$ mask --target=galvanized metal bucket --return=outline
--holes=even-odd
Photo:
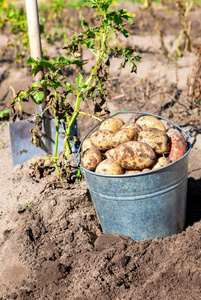
[[[83,142],[95,128],[103,122],[101,122],[92,128],[83,139],[76,157],[77,164],[82,168],[102,229],[104,233],[116,233],[126,235],[137,241],[148,239],[153,239],[157,237],[166,237],[180,232],[184,229],[186,213],[187,184],[188,176],[188,156],[191,149],[190,134],[174,123],[162,117],[152,114],[144,112],[132,111],[134,112],[119,112],[111,116],[128,113],[154,116],[165,121],[183,133],[187,138],[189,145],[188,152],[180,159],[164,167],[155,170],[129,175],[104,175],[93,172],[86,169],[80,164],[80,155],[81,147]]]

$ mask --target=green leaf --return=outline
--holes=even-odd
[[[37,63],[34,63],[33,70],[32,68],[31,75],[33,75],[37,74],[38,70],[38,66]]]
[[[55,64],[59,63],[61,66],[61,64],[65,65],[69,64],[69,59],[67,59],[62,56],[60,56],[57,61],[54,61],[53,64]]]
[[[25,97],[27,93],[27,91],[20,91],[19,98],[21,99]]]
[[[129,33],[126,29],[122,28],[121,27],[121,31],[126,38],[129,36]]]
[[[89,30],[90,31],[87,31],[86,35],[90,38],[95,38],[95,35],[93,31]]]
[[[42,86],[46,86],[47,84],[47,80],[43,79],[41,79],[40,82]]]
[[[93,31],[99,33],[100,33],[100,29],[98,28],[93,28]]]
[[[87,30],[89,26],[88,25],[88,24],[84,18],[83,17],[82,15],[81,17],[81,26],[83,30]]]
[[[122,14],[127,14],[128,13],[127,10],[123,9],[119,10],[119,13]]]
[[[33,90],[29,92],[29,94],[31,97],[33,102],[38,105],[42,103],[44,101],[45,97],[44,93],[43,91],[39,91]]]
[[[35,88],[39,87],[39,83],[37,82],[35,82],[30,85]]]
[[[137,68],[135,64],[132,62],[130,62],[131,72],[131,73],[135,72],[136,73],[137,72]]]
[[[141,58],[138,54],[135,58],[134,56],[134,61],[139,62],[140,62]]]
[[[42,61],[41,59],[37,67],[40,66],[47,69],[52,69],[54,65],[56,62],[54,61],[49,60],[51,61],[47,61],[43,59]]]
[[[81,73],[78,72],[77,77],[75,80],[77,85],[80,85],[82,82],[83,77]]]
[[[125,50],[123,51],[126,57],[129,58],[132,56],[133,52],[133,50],[129,48],[125,48]]]
[[[18,101],[18,110],[21,111],[22,110],[22,106]]]
[[[30,65],[31,65],[36,62],[35,61],[32,57],[29,57],[28,61],[27,59],[27,64]]]
[[[130,24],[134,24],[134,22],[132,18],[127,15],[123,15],[122,18],[126,19],[126,21],[127,19]]]
[[[11,112],[10,111],[9,109],[6,109],[0,112],[0,119],[2,119]]]
[[[79,169],[75,171],[76,176],[77,176],[79,181],[83,180],[82,179],[82,173],[80,167]]]
[[[69,82],[65,82],[66,87],[68,88],[69,87],[70,89],[71,84]]]
[[[83,40],[83,44],[85,44],[89,49],[93,49],[95,45],[92,39],[84,41]]]
[[[116,15],[114,18],[114,20],[115,24],[119,25],[123,23],[123,21],[120,15]]]
[[[101,8],[104,10],[105,10],[105,13],[107,11],[112,2],[112,0],[106,0],[108,1],[104,1],[100,3]]]

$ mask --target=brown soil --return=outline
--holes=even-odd
[[[132,12],[137,12],[136,24],[127,43],[136,43],[141,52],[142,62],[138,64],[138,73],[130,75],[127,70],[118,70],[117,64],[113,62],[109,85],[112,99],[108,103],[111,113],[125,109],[155,113],[166,117],[191,132],[192,149],[189,156],[189,170],[186,221],[185,230],[172,236],[135,242],[128,237],[116,234],[103,234],[85,180],[68,184],[57,184],[54,172],[42,178],[33,176],[33,162],[39,161],[40,157],[35,157],[21,165],[12,166],[8,129],[8,122],[5,120],[0,123],[0,184],[1,188],[0,201],[0,299],[83,299],[137,299],[168,299],[201,299],[201,153],[201,138],[200,109],[187,94],[188,86],[187,81],[188,77],[192,79],[192,69],[196,63],[196,54],[188,52],[177,61],[169,61],[156,50],[152,41],[154,39],[160,48],[157,32],[154,32],[154,24],[150,14],[140,11],[138,5],[128,3],[121,5]],[[0,64],[1,80],[0,93],[1,99],[0,106],[1,110],[9,105],[11,94],[9,83],[17,90],[26,87],[31,81],[31,77],[26,69],[15,69],[6,58]],[[200,8],[191,12],[192,26],[192,41],[195,48],[200,42],[200,20],[201,12]],[[81,139],[95,123],[87,117],[79,117],[78,123]],[[165,16],[176,30],[180,29],[174,12]],[[165,26],[165,39],[168,43],[173,38]],[[35,108],[28,103],[24,110],[33,113]],[[147,25],[152,25],[152,40],[148,34]],[[56,47],[50,49],[56,56]],[[176,51],[172,45],[171,52]],[[160,16],[165,13],[160,10]]]

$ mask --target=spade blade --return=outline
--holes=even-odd
[[[42,156],[46,156],[49,154],[53,155],[55,146],[55,135],[56,131],[54,118],[53,120],[48,120],[49,124],[49,130],[48,134],[44,135],[43,136],[40,141],[41,143],[40,147],[37,147],[31,143],[32,138],[30,132],[31,129],[34,129],[34,124],[26,120],[21,121],[17,121],[13,123],[9,122],[9,130],[11,151],[13,166],[18,164],[22,164],[36,155]],[[62,132],[65,128],[65,124],[61,123],[59,127],[60,135],[59,133],[58,148],[58,154],[64,150],[64,133]],[[76,121],[72,128],[71,133],[71,137],[78,136],[77,122]],[[79,146],[71,142],[71,152],[77,152]]]

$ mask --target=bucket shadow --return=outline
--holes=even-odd
[[[197,180],[192,177],[191,176],[188,180],[188,184],[187,201],[186,221],[185,227],[191,226],[196,222],[197,222],[201,220],[201,179],[197,179]]]

